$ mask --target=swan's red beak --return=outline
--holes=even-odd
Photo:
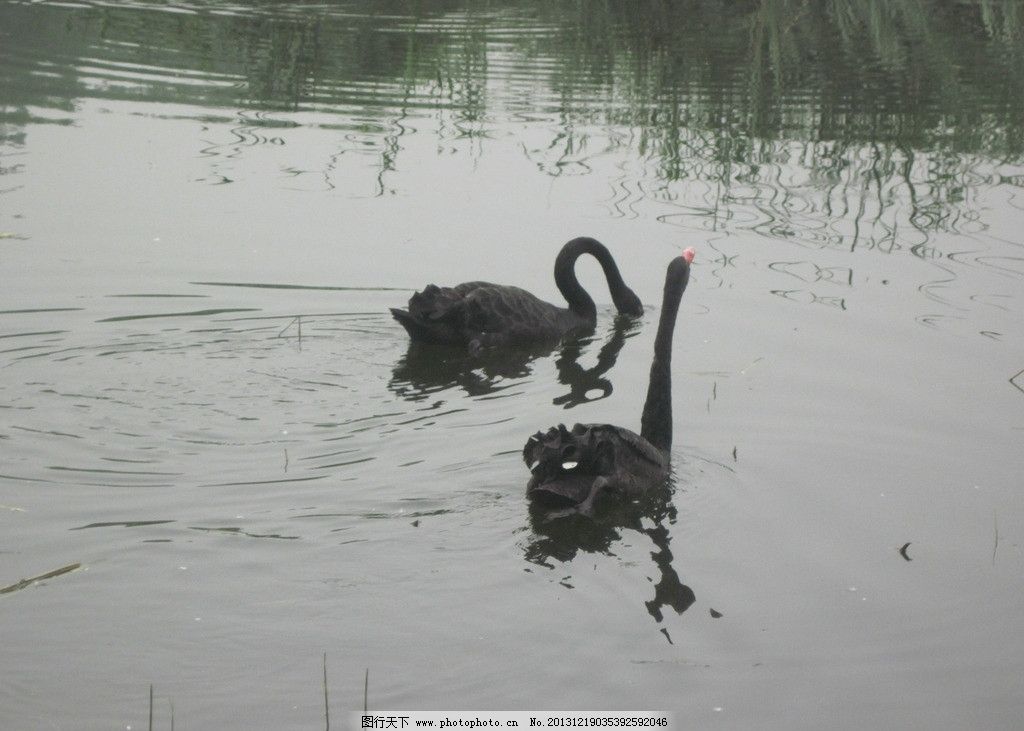
[[[691,247],[687,247],[682,253],[682,257],[686,260],[688,264],[692,264],[695,257],[695,250]]]

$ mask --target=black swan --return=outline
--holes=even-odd
[[[404,326],[413,340],[418,341],[467,346],[471,352],[478,352],[481,348],[559,339],[570,331],[592,330],[596,323],[596,308],[593,300],[580,284],[574,270],[576,260],[586,252],[597,258],[603,269],[618,313],[636,316],[643,315],[643,307],[637,295],[624,283],[614,259],[606,247],[591,237],[578,237],[566,243],[557,256],[554,269],[556,284],[570,306],[563,308],[547,303],[521,288],[478,281],[466,282],[453,287],[430,285],[410,298],[407,310],[391,308],[392,316]]]
[[[523,457],[532,474],[527,487],[527,498],[552,508],[571,508],[573,512],[591,514],[595,500],[602,491],[609,490],[631,500],[642,496],[653,486],[663,484],[669,475],[672,433],[671,382],[671,346],[679,305],[688,281],[694,250],[689,248],[668,265],[647,395],[641,419],[641,434],[610,424],[576,424],[570,432],[563,424],[544,433],[538,432],[528,440],[524,448]]]

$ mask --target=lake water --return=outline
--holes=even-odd
[[[0,727],[13,730],[146,728],[151,683],[155,728],[323,728],[323,654],[334,725],[346,710],[369,709],[671,710],[683,728],[1018,728],[1024,711],[1024,6],[1008,1],[580,3],[435,1],[298,4],[263,2],[0,2],[0,546]],[[669,502],[639,517],[547,522],[527,509],[522,444],[537,429],[581,420],[638,428],[666,264],[686,245],[698,250],[674,343],[674,490]],[[600,305],[595,334],[548,350],[481,356],[413,349],[388,312],[425,284],[482,279],[518,285],[559,303],[551,268],[560,244],[581,234],[605,241],[648,310],[641,322],[618,323],[597,264],[581,260],[581,277]],[[17,582],[76,564],[77,569],[24,585]]]

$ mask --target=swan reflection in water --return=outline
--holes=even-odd
[[[610,498],[601,501],[589,515],[568,511],[553,511],[535,502],[530,504],[530,527],[532,533],[524,548],[524,558],[532,564],[552,569],[558,564],[568,564],[582,552],[615,556],[615,545],[624,540],[623,533],[634,532],[648,536],[654,547],[650,554],[658,574],[652,580],[655,595],[644,602],[647,613],[660,625],[666,608],[681,614],[697,601],[693,590],[683,583],[673,564],[669,526],[676,521],[676,509],[672,503],[674,487],[670,479],[662,489],[651,490],[636,502],[627,502]],[[667,630],[661,626],[660,631],[672,642]]]
[[[612,395],[613,385],[606,375],[614,365],[626,340],[639,332],[641,323],[632,317],[616,316],[593,367],[585,369],[578,361],[597,337],[567,337],[561,344],[547,343],[508,349],[485,349],[473,355],[460,348],[444,345],[411,341],[406,353],[394,367],[389,387],[392,392],[408,401],[421,401],[436,393],[454,388],[460,388],[471,397],[493,394],[509,387],[510,382],[527,377],[532,372],[534,361],[559,351],[555,361],[559,383],[569,386],[569,392],[554,398],[553,403],[567,409]]]
[[[615,318],[610,334],[598,353],[596,365],[590,368],[584,368],[578,361],[585,347],[593,342],[593,338],[576,339],[568,341],[563,345],[556,361],[559,383],[569,386],[569,393],[554,398],[553,403],[568,409],[582,404],[607,398],[613,391],[612,382],[604,376],[615,364],[625,341],[639,332],[640,322],[631,318],[619,316]]]

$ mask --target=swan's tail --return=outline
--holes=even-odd
[[[402,325],[407,331],[411,337],[416,337],[417,333],[422,331],[422,324],[406,310],[395,308],[389,308],[394,319]]]
[[[405,329],[413,341],[443,344],[464,344],[465,339],[452,323],[439,319],[435,320],[422,317],[403,309],[389,308],[392,315]]]

